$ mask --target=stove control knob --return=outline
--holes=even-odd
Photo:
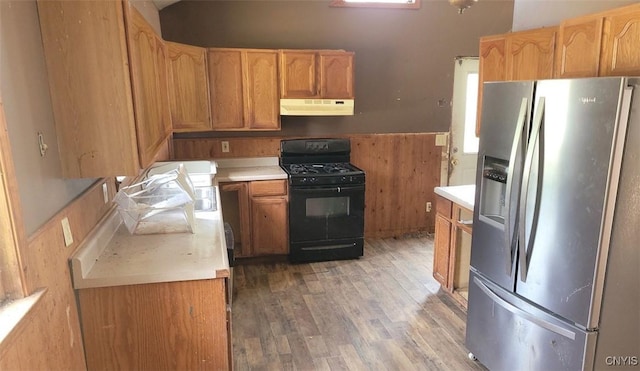
[[[300,181],[300,183],[306,183],[307,182],[307,178],[301,178]]]

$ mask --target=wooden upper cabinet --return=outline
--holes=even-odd
[[[126,2],[114,1],[37,1],[38,12],[47,68],[62,170],[66,178],[92,178],[123,175],[135,175],[158,156],[168,135],[168,98],[163,80],[166,76],[163,65],[165,56],[162,41],[142,19],[139,13]]]
[[[605,13],[604,21],[602,45],[602,50],[600,58],[600,76],[609,76],[640,75],[640,52],[638,47],[640,44],[640,4],[634,4]]]
[[[601,43],[603,26],[603,17],[590,15],[583,17],[571,19],[563,21],[559,29],[556,48],[555,77],[560,78],[587,77],[594,77],[598,76]]]
[[[479,136],[480,128],[481,114],[483,91],[483,83],[489,81],[502,81],[506,80],[506,35],[498,35],[496,36],[481,37],[479,47],[479,76],[477,116],[476,125],[476,135]]]
[[[209,83],[207,73],[207,49],[199,47],[171,42],[166,42],[169,56],[169,66],[168,70],[169,78],[169,93],[171,113],[171,119],[173,130],[177,132],[212,130],[209,106]]]
[[[279,100],[278,87],[279,78],[278,69],[278,55],[277,51],[248,50],[243,52],[243,66],[246,72],[244,76],[245,102],[244,100],[245,123],[245,127],[252,130],[280,130]]]
[[[354,53],[340,50],[280,50],[281,67],[281,98],[315,98],[338,99],[352,99],[354,95]]]
[[[280,130],[280,125],[278,89],[278,53],[274,50],[240,49],[221,49],[213,48],[208,50],[208,60],[210,103],[213,130],[239,131],[244,130]]]
[[[131,76],[132,77],[133,97],[136,119],[138,150],[142,168],[147,167],[152,163],[156,154],[169,135],[171,128],[167,89],[166,50],[162,40],[139,12],[131,6],[125,4],[126,25],[129,44]]]
[[[320,94],[322,98],[339,99],[350,99],[354,98],[354,84],[353,80],[354,76],[354,53],[338,51],[339,52],[319,52],[319,59],[320,87]]]
[[[96,177],[137,174],[140,165],[138,156],[127,46],[122,3],[113,1],[37,1],[38,12],[47,68],[62,170],[65,177]]]
[[[299,51],[287,50],[281,52],[281,98],[314,98],[319,96],[316,68],[317,62],[317,53],[314,51]]]
[[[553,77],[554,67],[554,50],[557,27],[551,27],[518,32],[513,33],[508,35],[506,46],[506,74],[507,80],[524,80],[547,79]]]
[[[221,50],[209,49],[208,54],[208,61],[210,100],[212,127],[215,130],[239,130],[244,128],[243,107],[244,96],[243,89],[243,82],[242,59],[240,50]]]

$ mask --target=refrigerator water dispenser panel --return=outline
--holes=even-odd
[[[506,210],[505,206],[507,175],[508,177],[508,161],[487,156],[484,157],[480,201],[480,218],[484,221],[499,228],[503,228]]]

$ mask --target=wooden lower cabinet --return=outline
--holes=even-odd
[[[435,220],[434,258],[433,267],[433,276],[443,287],[447,286],[449,275],[449,257],[451,242],[451,226],[450,217],[445,217],[440,214],[437,214]]]
[[[471,224],[473,217],[473,212],[440,196],[437,196],[436,203],[433,273],[434,278],[439,282],[445,290],[449,292],[466,307],[468,292],[472,229]]]
[[[227,303],[227,278],[159,283],[80,289],[78,293],[85,350],[88,370],[159,370],[163,369],[186,370],[231,370],[231,318]]]
[[[288,201],[286,180],[262,180],[259,181],[222,183],[220,188],[221,192],[221,201],[224,220],[231,225],[234,232],[234,258],[243,258],[288,254]]]
[[[286,196],[272,196],[268,197],[252,197],[251,204],[252,210],[252,242],[253,254],[257,256],[266,255],[283,255],[288,254],[288,236],[287,203],[288,201]]]

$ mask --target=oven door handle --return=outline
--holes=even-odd
[[[340,193],[345,192],[364,191],[365,187],[364,185],[357,185],[355,186],[331,186],[329,187],[325,186],[309,187],[299,188],[294,186],[290,186],[289,190],[293,193],[317,193],[318,191],[327,192],[335,192]]]

